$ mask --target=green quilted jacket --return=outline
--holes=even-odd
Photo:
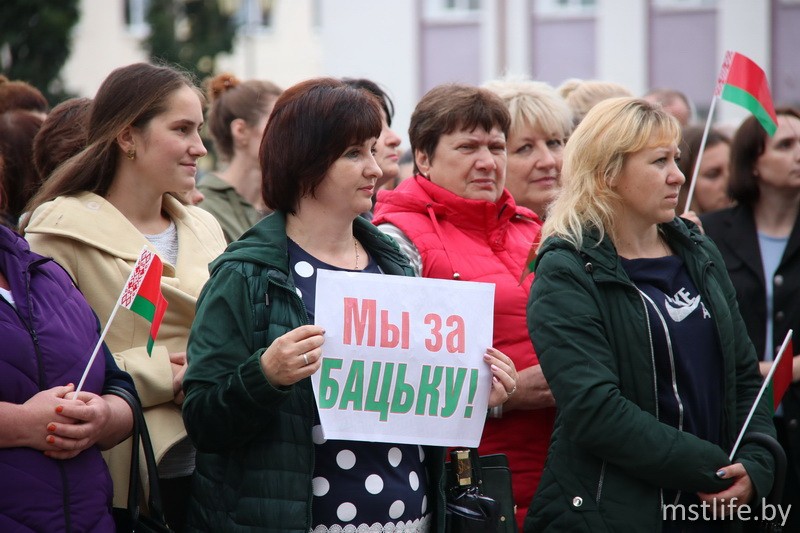
[[[548,238],[539,254],[528,309],[528,327],[545,376],[555,397],[558,412],[544,473],[525,522],[525,532],[660,532],[664,489],[714,493],[726,489],[731,481],[718,479],[714,472],[729,463],[727,456],[761,385],[756,355],[739,312],[734,291],[718,251],[710,240],[677,219],[661,226],[672,248],[682,257],[715,322],[724,359],[723,440],[720,447],[658,421],[655,375],[646,306],[624,270],[611,241],[607,237],[598,244],[598,234],[586,231],[581,251],[559,238]],[[756,501],[769,493],[773,479],[773,459],[765,449],[751,444],[740,448],[735,461],[743,463],[756,489]],[[761,401],[749,429],[775,436],[769,401]],[[739,525],[728,523],[732,531]]]
[[[311,435],[315,405],[310,379],[305,379],[286,389],[272,387],[262,373],[258,358],[276,338],[309,321],[304,306],[297,293],[289,270],[284,214],[276,212],[257,223],[210,265],[211,276],[200,297],[188,347],[188,368],[183,385],[186,393],[182,412],[188,433],[198,450],[188,519],[189,531],[307,533],[311,525],[312,478],[314,467],[314,447]],[[388,275],[414,275],[407,260],[391,239],[359,216],[354,223],[355,235]],[[433,495],[437,531],[444,531],[443,448],[426,449],[430,479],[439,480],[437,495]]]

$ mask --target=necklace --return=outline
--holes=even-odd
[[[355,261],[355,265],[354,270],[358,270],[359,268],[359,256],[360,258],[358,247],[358,243],[357,238],[356,240],[354,236]]]

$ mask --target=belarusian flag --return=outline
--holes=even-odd
[[[541,227],[540,231],[532,244],[526,259],[523,270],[519,279],[519,283],[521,286],[523,282],[528,275],[535,270],[538,250],[540,244],[541,232]]]
[[[793,371],[793,351],[792,342],[790,339],[781,356],[775,361],[776,368],[773,375],[771,386],[773,397],[774,410],[777,410],[786,391],[792,383]]]
[[[722,99],[744,107],[754,115],[768,134],[772,136],[777,128],[777,119],[766,76],[763,70],[754,62],[747,57],[736,52],[728,51],[723,61],[714,95]]]
[[[152,348],[168,304],[161,291],[161,279],[163,268],[162,262],[157,255],[145,247],[140,254],[127,281],[118,304],[136,313],[151,322],[150,332],[147,347],[148,356],[152,353]]]

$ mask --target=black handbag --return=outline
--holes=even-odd
[[[475,449],[457,449],[450,452],[451,460],[446,465],[446,533],[516,533],[517,529],[514,512],[514,503],[511,482],[511,473],[505,453],[480,456]]]
[[[166,523],[163,513],[156,461],[141,405],[138,399],[125,389],[117,386],[111,386],[103,393],[115,395],[123,399],[130,405],[133,415],[133,425],[131,461],[127,508],[113,508],[113,515],[118,533],[173,533]],[[140,444],[148,475],[149,496],[147,500],[147,514],[143,514],[140,504],[141,480],[139,467],[140,463]]]

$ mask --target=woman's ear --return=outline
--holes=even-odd
[[[249,127],[245,120],[240,118],[236,118],[230,122],[230,132],[234,142],[234,146],[240,146],[247,143],[246,136],[247,136]]]
[[[416,166],[420,174],[429,179],[429,173],[431,165],[431,160],[427,153],[419,149],[415,150],[415,160]]]
[[[125,154],[129,159],[133,159],[130,154],[136,154],[136,146],[133,131],[133,127],[129,125],[124,128],[116,137],[116,141],[120,148],[123,154]]]

